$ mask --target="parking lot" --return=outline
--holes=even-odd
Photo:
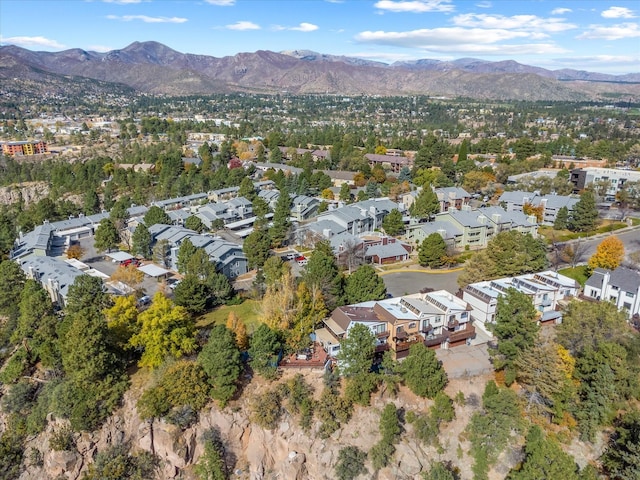
[[[113,262],[110,258],[106,257],[104,252],[100,253],[95,251],[93,237],[81,239],[79,243],[85,253],[79,260],[91,267],[109,276],[110,276],[119,268],[119,263]],[[151,297],[160,289],[161,282],[154,278],[149,277],[145,275],[144,279],[141,286],[142,293]]]

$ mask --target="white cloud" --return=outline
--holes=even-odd
[[[439,45],[460,45],[470,43],[476,43],[482,45],[486,45],[509,39],[530,37],[530,33],[495,29],[491,30],[481,29],[454,28],[448,28],[422,29],[404,32],[366,31],[357,34],[355,38],[359,42],[408,47],[429,48]]]
[[[613,6],[606,10],[601,13],[601,16],[605,18],[635,18],[633,11],[625,7],[621,7]]]
[[[590,25],[588,30],[575,38],[582,39],[593,39],[616,40],[640,37],[640,29],[638,23],[625,23],[611,26],[597,25]]]
[[[551,11],[552,16],[553,15],[563,15],[563,14],[572,12],[572,9],[568,8],[556,8]]]
[[[489,1],[483,1],[475,5],[479,8],[490,8],[492,7],[492,3]]]
[[[217,6],[231,6],[235,5],[235,0],[205,0],[206,3]]]
[[[108,52],[114,50],[114,48],[112,47],[101,45],[88,45],[87,50],[99,52],[103,53]]]
[[[296,31],[307,32],[318,30],[319,26],[309,23],[305,22],[301,22],[298,27],[292,27],[288,30]]]
[[[374,5],[374,7],[380,10],[388,11],[398,13],[403,13],[446,12],[451,12],[455,10],[455,6],[451,4],[451,0],[379,0]]]
[[[291,27],[279,25],[272,25],[270,30],[277,31],[294,31],[309,32],[313,31],[318,30],[319,26],[305,22],[301,22],[298,26]]]
[[[64,49],[66,46],[54,40],[39,36],[31,36],[33,37],[25,36],[3,37],[0,36],[0,43],[5,44],[11,44],[23,47],[42,47],[56,49]]]
[[[179,24],[187,22],[188,20],[187,18],[177,17],[152,17],[145,15],[125,15],[121,16],[113,15],[107,15],[106,19],[124,21],[126,22],[139,20],[145,23],[175,23]]]
[[[261,28],[260,26],[252,22],[248,21],[239,21],[234,24],[226,25],[226,28],[230,30],[236,30],[240,31],[251,30],[260,30]]]
[[[509,17],[498,15],[478,14],[470,13],[458,15],[453,18],[454,25],[465,27],[474,27],[492,29],[510,29],[524,31],[541,32],[563,32],[567,30],[578,28],[573,24],[565,22],[565,20],[557,18],[544,18],[533,15],[516,15]]]

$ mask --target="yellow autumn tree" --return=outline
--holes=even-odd
[[[120,267],[114,271],[109,280],[116,282],[120,282],[131,288],[133,290],[138,290],[140,287],[144,279],[144,273],[135,266],[135,265],[131,264],[123,267]]]
[[[297,350],[306,347],[310,344],[310,335],[316,327],[328,313],[320,288],[314,289],[315,291],[310,290],[303,281],[298,286],[296,293],[296,302],[295,313],[290,327],[286,334],[286,342],[292,349]]]
[[[611,270],[615,270],[621,263],[624,257],[624,243],[616,236],[611,236],[606,238],[598,245],[595,254],[588,260],[588,265],[591,270],[598,268],[603,268]]]
[[[124,348],[128,347],[128,341],[138,330],[137,320],[138,316],[138,309],[136,303],[136,298],[134,294],[127,296],[121,296],[115,297],[113,306],[104,311],[107,323],[107,327],[109,332],[115,340],[117,344]]]
[[[293,321],[295,313],[296,299],[296,291],[294,279],[290,270],[284,272],[279,279],[268,285],[261,305],[261,318],[270,328],[278,330],[287,330]]]
[[[226,323],[226,327],[230,330],[235,333],[236,343],[240,350],[244,351],[248,350],[249,346],[249,339],[245,323],[237,316],[235,312],[231,311],[228,316]]]

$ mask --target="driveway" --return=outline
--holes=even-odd
[[[432,272],[426,271],[411,270],[407,269],[407,271],[402,271],[386,273],[382,275],[383,280],[387,288],[388,293],[395,297],[419,292],[425,288],[430,288],[434,290],[439,290],[443,289],[453,293],[457,292],[459,288],[457,283],[457,279],[462,270],[450,271],[441,273],[437,271]]]
[[[440,349],[436,350],[436,356],[441,362],[449,378],[466,378],[491,373],[493,369],[488,352],[487,343],[482,345],[460,346],[444,350]]]

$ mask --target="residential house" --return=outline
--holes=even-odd
[[[149,228],[153,244],[163,240],[167,241],[169,248],[169,255],[167,261],[169,268],[177,271],[177,259],[179,248],[183,241],[189,239],[194,246],[204,249],[209,256],[211,262],[215,263],[217,272],[225,274],[228,278],[232,279],[247,272],[248,268],[247,260],[240,245],[233,243],[211,235],[201,235],[191,230],[181,227],[157,224]]]
[[[377,301],[372,301],[336,308],[325,322],[321,332],[316,333],[326,351],[332,355],[338,354],[340,341],[348,336],[348,332],[355,324],[364,324],[371,330],[376,339],[376,351],[380,353],[386,350],[390,350],[394,358],[399,359],[407,356],[412,345],[421,343],[430,348],[447,348],[465,344],[475,337],[475,329],[470,321],[469,308],[465,302],[446,291],[442,290],[428,293],[421,293]]]
[[[17,261],[27,277],[40,283],[50,296],[52,302],[60,308],[64,308],[66,304],[69,288],[75,282],[76,278],[84,274],[82,271],[63,261],[53,257],[30,255]]]
[[[506,293],[508,289],[513,288],[527,295],[531,300],[538,314],[537,320],[542,324],[553,323],[561,323],[562,315],[559,307],[561,302],[577,296],[580,286],[575,280],[553,271],[542,272],[473,283],[462,289],[462,299],[472,307],[471,315],[475,325],[490,334],[491,327],[489,325],[495,323],[498,298]]]
[[[607,269],[596,268],[585,284],[584,289],[584,295],[593,299],[603,301],[609,301],[615,304],[618,308],[626,311],[630,319],[635,315],[640,315],[640,272],[626,267],[619,267],[612,271]]]
[[[364,155],[370,166],[372,168],[379,166],[394,173],[399,173],[404,166],[411,168],[413,164],[412,159],[402,156],[373,154],[369,153]]]
[[[540,195],[536,192],[511,191],[505,192],[500,196],[499,201],[504,206],[507,211],[523,212],[525,205],[530,205],[537,208],[542,207],[542,215],[540,223],[546,225],[553,225],[556,219],[558,211],[565,206],[570,214],[578,201],[580,197],[549,194],[551,195]]]
[[[433,189],[437,197],[440,204],[440,212],[445,212],[453,208],[460,211],[464,205],[469,205],[472,196],[462,188],[458,187],[443,187]]]

